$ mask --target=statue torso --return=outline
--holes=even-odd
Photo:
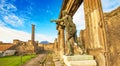
[[[67,15],[65,16],[66,18],[64,20],[65,28],[66,26],[66,31],[70,34],[74,34],[76,31],[76,27],[72,20],[71,16]],[[64,18],[64,17],[63,16],[63,18]]]

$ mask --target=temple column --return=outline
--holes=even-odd
[[[58,50],[57,38],[54,40],[54,51],[56,55]]]
[[[31,44],[34,45],[34,39],[35,33],[34,35],[35,31],[35,25],[32,24],[32,29],[31,40]]]
[[[58,36],[57,40],[58,38],[58,43],[57,54],[60,55],[60,30],[58,30]]]
[[[60,49],[59,47],[60,53],[61,56],[64,55],[65,49],[65,42],[64,31],[64,27],[63,26],[59,26],[59,30],[58,28],[59,32],[59,43]]]
[[[98,66],[106,66],[106,58],[104,54],[105,54],[106,50],[106,48],[105,48],[107,43],[106,42],[105,25],[104,27],[104,23],[103,14],[101,3],[101,0],[84,0],[84,7],[85,15],[86,29],[88,33],[87,36],[88,34],[89,41],[88,39],[88,44],[86,44],[90,46],[87,46],[87,51],[88,49],[89,54],[94,55],[96,60],[97,60],[98,64]]]
[[[35,38],[35,26],[36,25],[32,24],[32,29],[31,40],[31,44],[33,47],[34,48],[33,53],[37,52],[36,51]]]
[[[90,31],[89,33],[90,29],[89,25],[90,26],[89,24],[90,20],[89,14],[90,16],[90,12],[88,2],[87,0],[84,0],[84,10],[85,22],[85,28],[86,26],[85,30],[85,34],[86,38],[85,39],[85,43],[86,49],[91,47],[89,46],[91,45],[90,42]]]

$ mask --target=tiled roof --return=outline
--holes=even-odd
[[[4,51],[12,47],[14,45],[12,44],[0,44],[0,51]]]

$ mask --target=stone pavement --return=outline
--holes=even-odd
[[[59,56],[54,54],[53,57],[53,59],[55,66],[64,66],[62,62],[61,62],[59,57],[57,57]]]
[[[32,59],[22,66],[40,66],[40,62],[46,54],[39,54],[38,56]]]

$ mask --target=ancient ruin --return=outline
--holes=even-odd
[[[33,54],[37,53],[40,49],[39,50],[38,42],[34,40],[35,34],[34,35],[35,25],[32,25],[32,29],[31,40],[26,41],[28,42],[17,40],[19,39],[15,39],[14,38],[13,43],[5,43],[1,42],[0,45],[0,47],[2,47],[0,50],[1,51],[3,52],[7,50],[16,50],[15,56],[16,55],[22,55],[29,54]]]
[[[68,14],[72,16],[73,16],[78,8],[81,4],[83,1],[84,5],[85,19],[86,28],[80,32],[80,38],[79,38],[81,43],[85,45],[86,53],[87,51],[88,55],[91,55],[95,57],[96,62],[98,66],[119,66],[119,63],[118,63],[120,60],[118,60],[119,58],[119,41],[120,43],[119,37],[116,36],[119,36],[119,27],[117,26],[120,26],[119,23],[119,18],[120,8],[117,9],[109,13],[103,13],[102,9],[101,0],[91,0],[93,1],[89,0],[63,0],[63,2],[60,14],[59,19],[63,17],[62,15],[62,11],[66,10]],[[58,51],[62,57],[63,59],[63,55],[65,54],[65,51],[67,51],[65,47],[66,47],[65,43],[65,39],[64,28],[62,25],[63,24],[57,24],[58,36],[58,48],[60,45],[60,51]]]
[[[57,20],[51,20],[51,22],[56,22],[56,28],[58,32],[57,36],[58,37],[54,39],[54,43],[43,44],[38,42],[39,41],[35,41],[35,26],[36,25],[32,24],[31,31],[31,36],[30,40],[26,41],[22,41],[18,39],[14,39],[12,43],[5,43],[1,41],[0,42],[0,57],[12,55],[21,55],[35,54],[39,54],[39,58],[36,59],[42,59],[35,62],[38,63],[36,64],[43,66],[51,66],[53,63],[53,66],[120,66],[120,22],[120,7],[110,12],[106,13],[103,12],[102,7],[101,0],[63,0],[62,6],[60,11],[59,16]],[[80,37],[77,37],[76,32],[76,27],[72,20],[73,16],[81,5],[83,3],[84,8],[85,24],[85,29],[80,31],[79,36]],[[40,54],[42,55],[44,56],[40,56]]]

